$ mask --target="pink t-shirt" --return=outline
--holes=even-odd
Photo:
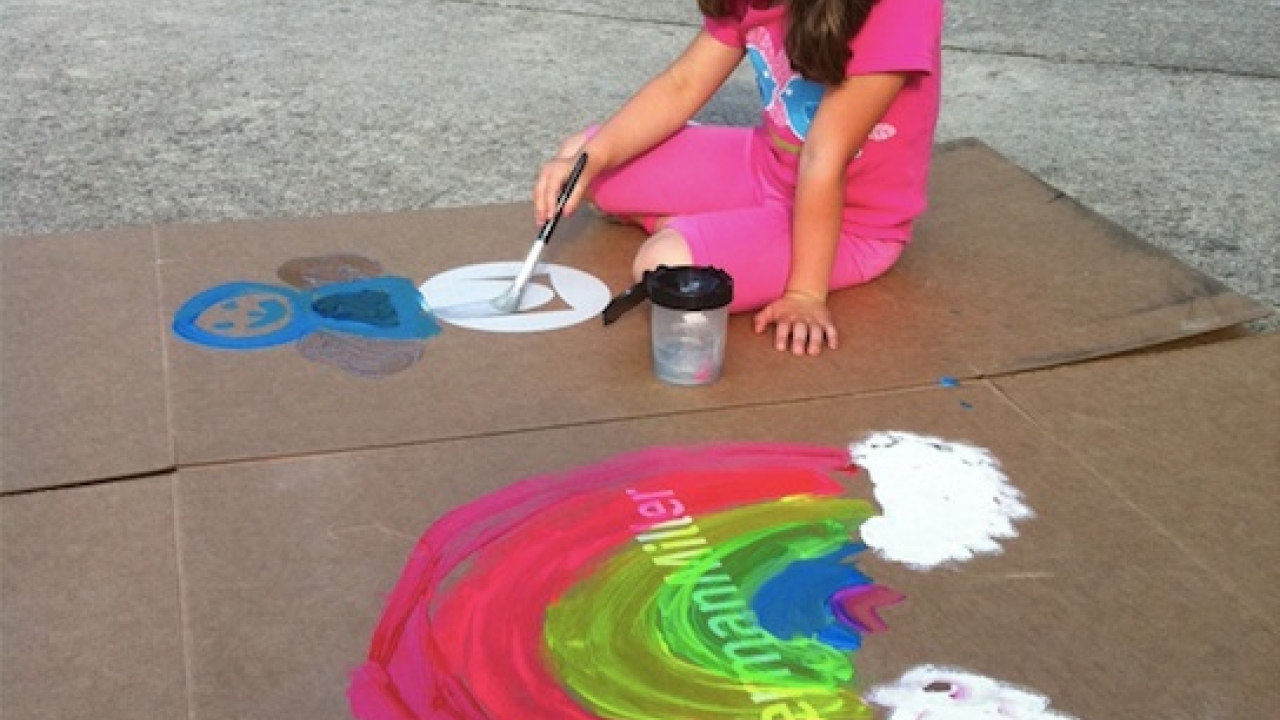
[[[941,97],[941,45],[943,14],[942,0],[879,0],[851,44],[852,54],[845,73],[849,75],[907,71],[911,76],[851,163],[847,172],[845,228],[864,237],[909,240],[913,220],[925,209],[929,166]],[[744,48],[755,70],[763,105],[763,122],[769,132],[785,144],[801,145],[826,88],[794,72],[785,53],[786,10],[782,5],[765,9],[748,8],[733,17],[706,19],[705,26],[710,35],[730,46]]]

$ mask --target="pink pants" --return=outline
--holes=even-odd
[[[597,178],[591,189],[594,203],[605,213],[639,222],[652,232],[657,218],[668,218],[666,226],[680,233],[690,248],[694,264],[723,268],[734,280],[733,311],[758,309],[783,295],[791,261],[792,206],[795,182],[796,156],[771,144],[764,128],[689,125],[647,153]],[[891,268],[903,250],[903,242],[860,237],[846,231],[840,237],[830,283],[831,290],[869,282]]]

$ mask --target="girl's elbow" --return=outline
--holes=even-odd
[[[804,179],[812,181],[823,181],[835,183],[843,183],[846,171],[853,156],[810,147],[806,145],[801,151],[798,166],[798,177]]]

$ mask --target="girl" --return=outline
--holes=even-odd
[[[636,278],[659,265],[711,265],[726,270],[735,280],[734,310],[757,310],[753,324],[758,334],[773,326],[775,348],[809,356],[839,345],[839,335],[825,301],[831,290],[867,282],[887,271],[898,258],[925,203],[926,183],[940,99],[942,0],[697,0],[705,25],[681,56],[634,95],[609,121],[568,138],[540,172],[533,195],[537,222],[547,219],[577,153],[586,151],[590,158],[566,212],[572,212],[586,196],[606,213],[636,221],[651,233],[632,263]],[[762,123],[754,128],[689,125],[690,121],[746,56],[753,65],[763,103]]]

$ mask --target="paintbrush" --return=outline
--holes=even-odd
[[[490,300],[471,301],[432,309],[433,314],[443,318],[464,319],[490,317],[512,313],[518,310],[525,289],[540,259],[542,253],[563,214],[564,208],[575,188],[589,157],[585,152],[579,154],[569,176],[560,191],[553,213],[543,224],[528,254],[510,286],[500,295]]]

